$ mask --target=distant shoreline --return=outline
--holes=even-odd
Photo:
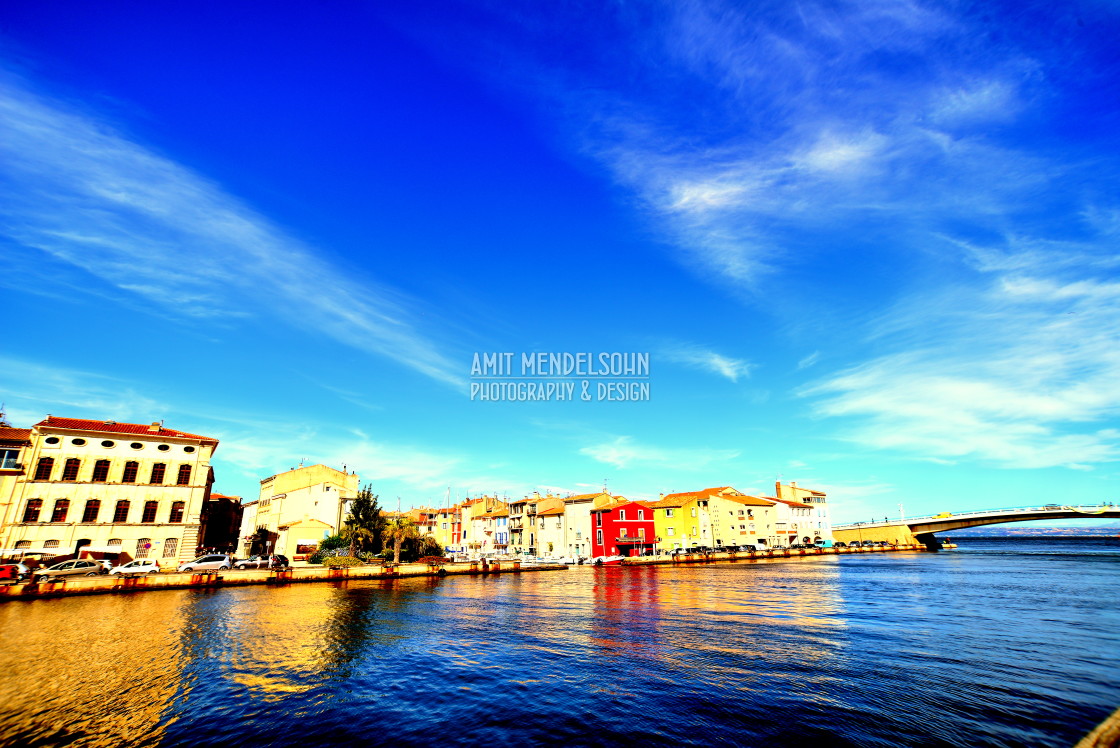
[[[1091,538],[1114,537],[1120,535],[1120,528],[1114,527],[1088,528],[1081,527],[1071,528],[1049,528],[1013,529],[999,530],[988,528],[975,528],[963,529],[944,534],[954,537],[972,538],[987,537],[1035,537],[1042,538],[1065,537],[1087,537]]]

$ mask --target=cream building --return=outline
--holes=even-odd
[[[790,536],[796,538],[793,542],[801,542],[810,543],[819,541],[832,542],[832,529],[829,506],[824,492],[798,487],[796,481],[785,485],[779,481],[775,483],[776,498],[788,524]]]
[[[565,516],[564,526],[565,532],[564,544],[565,552],[568,556],[590,558],[592,554],[592,527],[591,512],[596,500],[601,497],[609,498],[609,494],[605,492],[569,496],[564,498]]]
[[[566,551],[566,507],[564,499],[557,497],[540,500],[537,506],[536,520],[536,539],[539,550],[539,555],[543,557],[556,558],[564,556]]]
[[[201,515],[214,483],[210,460],[218,444],[216,439],[166,428],[161,423],[137,424],[49,416],[28,430],[4,428],[1,436],[20,443],[15,463],[10,460],[11,446],[2,446],[5,469],[0,472],[0,554],[74,555],[86,552],[115,559],[156,558],[168,566],[192,559],[198,551]]]
[[[243,543],[261,528],[269,532],[272,547],[267,550],[287,556],[291,560],[301,560],[315,551],[323,538],[338,532],[349,513],[349,506],[359,490],[359,476],[354,472],[348,472],[319,464],[293,469],[262,480],[259,499],[255,503],[255,510],[246,510],[240,535]]]

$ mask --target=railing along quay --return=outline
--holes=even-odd
[[[623,559],[621,565],[627,566],[689,564],[694,563],[707,563],[719,561],[758,560],[777,558],[794,558],[807,556],[904,551],[928,551],[923,544],[906,544],[904,545],[872,546],[851,546],[842,548],[828,547],[805,549],[796,549],[788,548],[753,551],[731,552],[715,552],[684,554],[678,554],[670,556],[642,556]],[[942,548],[957,548],[956,544],[946,543]]]
[[[34,599],[96,594],[125,593],[154,590],[232,587],[268,584],[279,585],[298,583],[356,580],[386,580],[399,578],[516,573],[562,570],[569,568],[561,564],[538,564],[523,567],[519,561],[487,561],[435,565],[423,564],[401,564],[395,567],[363,566],[338,568],[312,567],[294,567],[283,570],[265,570],[186,572],[166,572],[138,575],[101,575],[94,577],[61,578],[41,583],[12,584],[0,586],[0,600]]]

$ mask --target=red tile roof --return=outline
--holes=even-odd
[[[0,427],[0,440],[5,441],[25,441],[29,440],[31,431],[30,429],[25,429],[9,427]]]
[[[193,439],[216,445],[219,441],[213,438],[165,428],[158,424],[136,424],[111,421],[103,421],[67,418],[48,416],[48,418],[36,424],[36,427],[127,434],[158,436]]]

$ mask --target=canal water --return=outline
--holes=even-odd
[[[1071,746],[1120,704],[1120,539],[960,539],[960,549],[936,553],[869,554],[681,567],[577,569],[516,575],[335,583],[7,602],[0,605],[0,744],[15,746],[420,746],[479,745],[654,746]]]

